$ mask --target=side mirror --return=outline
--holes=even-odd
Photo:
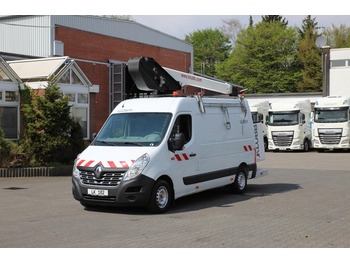
[[[173,151],[180,150],[182,149],[185,144],[185,135],[182,133],[176,133],[174,137],[169,139],[169,150],[173,152]]]

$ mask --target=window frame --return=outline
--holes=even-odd
[[[16,130],[16,137],[10,138],[5,137],[8,140],[19,140],[20,130],[20,94],[18,93],[18,97],[17,101],[6,101],[6,92],[15,92],[19,92],[18,87],[18,85],[11,82],[0,81],[0,93],[2,93],[0,101],[0,107],[5,107],[16,108],[17,114],[16,112],[17,117]]]
[[[58,84],[63,95],[63,97],[66,95],[74,95],[74,101],[68,101],[68,105],[72,106],[70,110],[71,110],[70,114],[73,118],[72,110],[74,110],[74,108],[80,108],[87,109],[87,123],[86,132],[87,134],[85,138],[84,136],[84,140],[89,140],[90,138],[90,95],[89,91],[87,87],[83,85],[74,84],[70,84],[58,83]],[[83,94],[88,96],[87,99],[87,103],[78,103],[78,100],[79,94]]]

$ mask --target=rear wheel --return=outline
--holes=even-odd
[[[167,181],[163,180],[158,180],[155,184],[152,190],[150,199],[147,207],[150,212],[155,213],[163,213],[167,211],[168,210],[173,199],[172,192],[170,187]]]
[[[247,176],[248,172],[246,168],[242,167],[240,167],[237,172],[235,180],[233,184],[231,184],[230,188],[232,193],[234,193],[239,194],[244,192],[246,188],[247,182]]]

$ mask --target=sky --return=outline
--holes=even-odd
[[[152,28],[176,37],[182,39],[184,39],[186,35],[194,31],[210,28],[219,28],[224,24],[222,20],[237,19],[245,28],[249,23],[249,15],[132,15],[131,18],[137,22]],[[348,15],[311,15],[312,19],[316,17],[317,26],[321,27],[318,32],[322,34],[322,27],[331,27],[333,24],[337,26],[344,24],[350,27],[350,11]],[[307,15],[282,15],[288,22],[288,26],[301,26],[302,21]],[[261,15],[252,15],[253,21],[255,23],[261,21]]]
[[[61,0],[59,2],[47,2],[47,0],[33,0],[29,1],[19,0],[13,0],[2,6],[0,11],[0,15],[26,15],[30,14],[37,15],[42,14],[46,15],[50,14],[65,15],[129,15],[137,22],[175,37],[184,39],[185,35],[197,30],[212,28],[218,28],[223,25],[223,20],[233,19],[238,19],[243,27],[249,24],[249,15],[252,15],[254,23],[261,21],[261,16],[277,14],[286,18],[289,26],[301,26],[303,19],[309,14],[316,19],[319,27],[329,27],[333,24],[337,25],[344,24],[350,27],[350,12],[348,0],[294,0],[290,1],[272,0],[216,0],[212,1],[196,0],[128,0],[121,1],[115,0],[99,0],[95,1],[77,0]]]

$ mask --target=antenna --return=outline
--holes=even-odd
[[[327,38],[324,36],[322,35],[318,37],[315,42],[316,46],[320,48],[324,47],[327,43]]]

